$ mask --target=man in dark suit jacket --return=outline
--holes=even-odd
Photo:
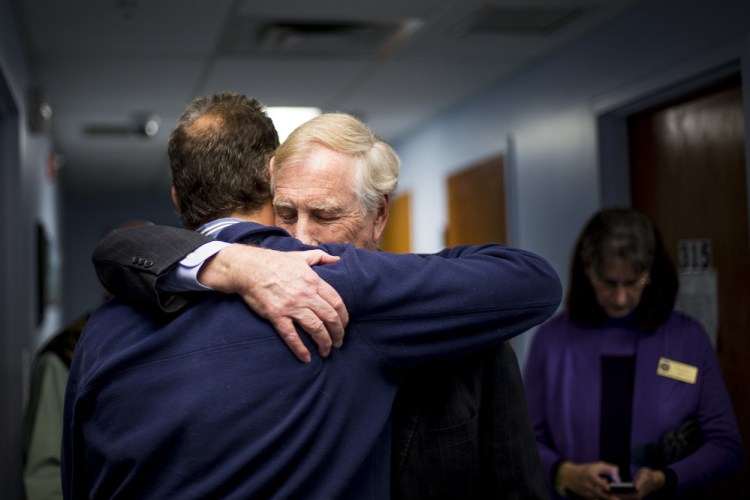
[[[511,347],[505,343],[457,361],[437,363],[414,370],[402,385],[393,410],[392,497],[399,498],[545,498],[546,494],[535,443],[529,422],[518,364]],[[277,152],[273,162],[274,198],[277,224],[306,243],[353,242],[361,247],[374,249],[387,219],[389,197],[396,184],[399,161],[390,148],[372,135],[361,122],[345,115],[329,114],[313,120],[293,133]],[[146,269],[97,249],[95,260],[105,285],[121,297],[154,308],[156,296],[170,302],[175,296],[158,290],[155,285],[181,256],[195,249],[195,241],[189,241],[168,259],[153,259],[157,264]],[[202,272],[201,281],[227,291],[238,290],[249,296],[242,283],[231,282],[247,274],[232,252],[226,249],[217,253]],[[380,186],[366,193],[370,170],[380,170],[378,163],[391,165],[380,178]],[[131,256],[146,251],[152,256],[158,249],[148,248],[145,237],[129,242],[139,253],[124,253]],[[357,163],[352,161],[353,151],[372,150],[372,158]],[[352,148],[349,142],[364,136],[370,142],[365,147]],[[365,188],[354,174],[357,168],[364,169]],[[122,270],[137,270],[135,278],[122,279]],[[346,137],[343,144],[336,142],[339,136]],[[217,269],[229,269],[229,273],[213,272]]]

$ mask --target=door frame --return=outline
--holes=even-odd
[[[631,202],[629,139],[627,120],[630,116],[639,112],[686,96],[702,89],[713,86],[734,75],[744,76],[742,83],[743,95],[750,96],[750,71],[742,71],[742,63],[736,60],[723,65],[669,82],[622,102],[614,108],[601,113],[597,118],[600,201],[601,206],[630,206]],[[750,144],[750,101],[746,99],[743,104],[745,120],[745,145]],[[745,166],[748,182],[746,188],[750,195],[750,148],[749,148]],[[750,219],[750,202],[748,202],[748,214]]]

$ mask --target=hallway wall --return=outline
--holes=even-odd
[[[65,236],[64,252],[66,256],[65,278],[63,287],[64,307],[63,315],[66,323],[95,308],[101,301],[103,292],[91,263],[91,255],[95,247],[104,235],[116,226],[132,220],[146,220],[154,223],[175,226],[181,226],[171,201],[169,192],[145,193],[139,198],[119,196],[112,194],[97,196],[83,196],[66,194],[63,199],[63,225]]]
[[[26,96],[33,79],[27,63],[26,50],[19,41],[21,37],[12,21],[11,2],[0,0],[0,76],[4,99],[2,117],[0,154],[2,210],[2,250],[0,254],[2,274],[0,281],[0,368],[0,398],[4,406],[0,416],[0,488],[3,498],[14,499],[24,498],[21,480],[21,423],[29,382],[29,368],[34,350],[45,338],[59,327],[60,311],[57,305],[48,307],[41,323],[37,324],[36,222],[43,225],[51,245],[59,248],[60,238],[57,198],[58,186],[46,177],[47,158],[51,150],[51,143],[47,133],[32,133],[28,128]]]
[[[465,166],[502,152],[507,156],[510,244],[540,253],[551,261],[566,286],[570,253],[574,240],[586,219],[600,206],[621,200],[606,196],[601,187],[598,117],[731,62],[742,65],[746,92],[750,81],[748,39],[750,32],[750,2],[739,0],[667,0],[642,4],[587,38],[497,84],[485,92],[395,144],[403,162],[401,189],[412,193],[413,251],[430,252],[442,247],[446,221],[445,178]],[[523,362],[533,332],[517,338],[514,344]],[[750,117],[750,100],[746,100],[746,117]]]

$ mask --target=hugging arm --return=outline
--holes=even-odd
[[[294,322],[311,335],[322,355],[327,355],[331,346],[340,346],[348,316],[343,302],[336,291],[321,279],[310,269],[311,265],[329,263],[334,259],[321,251],[286,253],[234,244],[218,252],[202,267],[199,277],[204,284],[218,291],[229,293],[240,292],[243,298],[254,311],[271,322],[289,347],[300,360],[307,361],[311,357],[298,335]],[[175,293],[159,289],[159,280],[168,276],[182,259],[202,245],[216,240],[189,230],[166,226],[146,226],[117,229],[107,234],[94,251],[93,260],[99,279],[105,288],[116,297],[154,315],[162,315],[179,311],[191,302],[191,293]]]
[[[350,273],[349,282],[357,285],[350,290],[349,309],[357,311],[358,327],[349,334],[366,335],[381,358],[397,369],[410,368],[432,358],[460,358],[518,335],[549,318],[559,305],[561,298],[561,284],[554,270],[544,259],[531,253],[494,244],[478,246],[463,246],[444,250],[434,255],[422,256],[411,254],[398,255],[360,250],[347,259],[356,250],[350,249],[341,256]],[[336,289],[341,291],[343,284],[337,286],[333,272],[338,266],[317,267],[319,273],[329,275]]]
[[[178,312],[189,303],[189,296],[165,292],[157,288],[157,281],[165,275],[186,255],[203,244],[214,240],[197,232],[166,226],[148,225],[139,227],[132,227],[116,229],[107,234],[94,251],[92,258],[97,275],[101,283],[108,292],[135,307],[154,315],[161,315]]]

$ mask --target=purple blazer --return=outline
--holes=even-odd
[[[656,440],[668,429],[676,426],[691,415],[698,418],[706,443],[693,454],[669,466],[677,474],[677,492],[703,487],[734,471],[741,465],[742,453],[739,433],[731,402],[722,379],[721,371],[707,335],[698,322],[674,311],[666,323],[655,331],[647,331],[633,327],[587,327],[572,322],[567,313],[560,314],[538,329],[532,345],[525,369],[525,383],[530,414],[540,452],[544,472],[549,484],[553,484],[552,469],[557,460],[566,459],[579,463],[599,460],[600,405],[601,401],[601,353],[611,348],[612,339],[632,336],[636,361],[631,438],[632,447]],[[693,384],[657,375],[657,366],[662,356],[697,368],[697,379]],[[633,465],[630,470],[634,475],[639,466]]]

